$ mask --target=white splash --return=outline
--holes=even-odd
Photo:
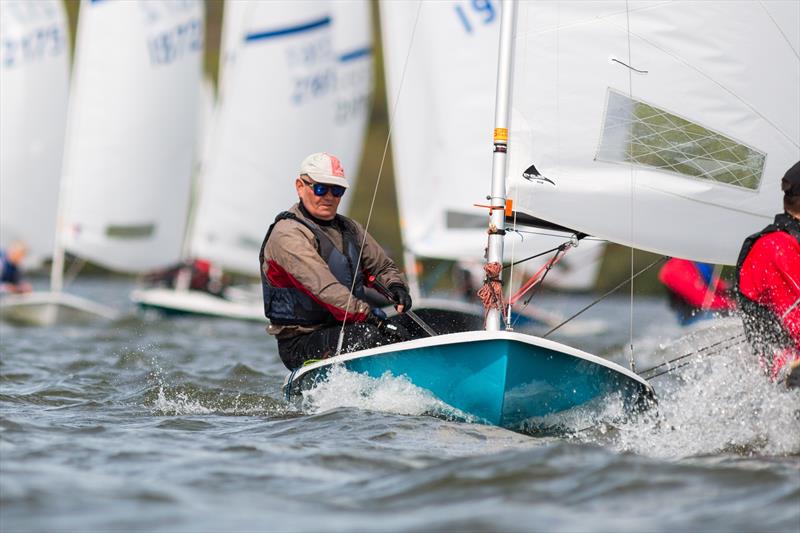
[[[313,388],[303,392],[302,407],[304,412],[317,413],[341,407],[348,407],[408,415],[434,414],[448,418],[471,421],[471,417],[437,399],[433,394],[412,384],[405,376],[394,376],[388,372],[376,379],[366,375],[349,371],[340,365],[336,365],[330,370],[325,380],[319,383]]]
[[[161,414],[168,415],[198,415],[210,414],[215,411],[202,405],[200,401],[189,397],[185,392],[176,392],[172,395],[166,394],[162,385],[159,389],[158,396],[153,406],[153,410]]]
[[[740,324],[734,329],[727,323],[700,331],[696,330],[674,344],[664,347],[661,356],[665,360],[717,343],[720,348],[687,358],[689,365],[675,371],[676,377],[662,377],[655,380],[659,402],[658,413],[620,426],[612,444],[619,449],[662,458],[679,458],[724,452],[765,455],[790,455],[800,453],[800,391],[787,389],[770,381],[764,376],[746,342],[722,342],[742,332]]]
[[[224,391],[218,391],[211,389],[206,390],[195,386],[177,385],[169,382],[156,357],[150,361],[153,368],[149,376],[149,381],[153,382],[158,388],[157,398],[148,406],[154,414],[172,416],[199,415],[207,415],[211,414],[237,416],[264,415],[282,415],[288,412],[285,405],[281,402],[277,402],[269,396],[244,395],[240,393],[229,394]]]

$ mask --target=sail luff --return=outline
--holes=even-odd
[[[81,34],[81,29],[86,23],[85,19],[79,16],[75,30],[76,34],[74,40],[76,44],[73,53],[71,65],[72,69],[69,87],[69,97],[67,103],[67,114],[65,128],[64,148],[62,154],[61,174],[59,184],[58,202],[56,212],[56,221],[54,229],[54,242],[50,273],[50,291],[54,293],[60,293],[63,289],[65,258],[65,247],[63,233],[65,224],[64,220],[67,210],[68,189],[65,177],[65,170],[68,166],[73,138],[73,125],[76,105],[71,97],[78,85],[80,55],[77,52],[77,36]],[[85,2],[81,4],[81,10],[84,6]]]

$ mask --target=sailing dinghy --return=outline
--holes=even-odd
[[[27,268],[38,267],[53,252],[67,113],[69,86],[69,39],[66,14],[62,2],[55,0],[32,2],[13,0],[2,4],[0,34],[3,44],[0,54],[0,195],[0,246],[4,247],[15,241],[24,242],[28,250],[28,258],[23,266]],[[64,293],[33,292],[25,294],[0,294],[0,318],[26,324],[55,321],[59,318],[85,319],[98,316],[113,317],[113,310],[80,297]]]
[[[296,396],[325,378],[334,366],[341,365],[348,370],[379,378],[386,374],[402,376],[462,413],[466,419],[517,429],[534,426],[540,428],[560,425],[558,415],[588,409],[593,421],[611,397],[618,398],[627,410],[642,409],[655,398],[651,385],[634,373],[614,363],[559,343],[501,328],[507,309],[499,305],[488,309],[485,331],[461,332],[408,341],[368,350],[342,354],[303,366],[289,375],[283,387],[288,397]],[[510,75],[514,48],[515,3],[503,2],[495,114],[495,126],[487,270],[495,269],[494,275],[501,275],[505,231],[507,130],[511,113],[509,102],[512,87]],[[458,188],[458,174],[449,177]],[[420,18],[424,18],[427,5],[422,4]],[[455,12],[452,24],[462,23]],[[490,290],[497,291],[498,276]]]
[[[513,200],[511,223],[554,224],[644,250],[718,264],[734,264],[743,238],[764,226],[781,207],[778,179],[800,156],[800,4],[792,2],[525,2],[516,18],[516,2],[503,1],[489,237],[489,270],[498,269],[503,257],[506,199]],[[338,356],[302,367],[286,378],[286,394],[298,394],[322,379],[336,365],[377,378],[387,373],[405,378],[468,415],[509,428],[542,428],[536,421],[560,419],[574,410],[599,408],[616,396],[628,407],[640,406],[654,395],[651,386],[634,372],[571,347],[499,328],[507,309],[494,307],[488,310],[487,331],[438,336]],[[454,10],[454,17],[460,24],[486,14]]]
[[[366,0],[328,2],[321,1],[225,2],[218,105],[210,143],[199,185],[199,196],[187,238],[188,257],[203,257],[226,271],[255,278],[260,276],[257,258],[266,227],[271,223],[271,213],[282,210],[297,200],[292,184],[300,162],[310,153],[326,151],[337,154],[352,176],[356,176],[366,131],[372,87],[372,67],[370,6]],[[139,307],[171,314],[196,315],[266,322],[261,291],[251,293],[239,287],[229,287],[221,297],[194,290],[143,288],[135,290],[130,297]],[[349,201],[346,195],[341,208]]]
[[[197,101],[202,81],[202,64],[204,8],[200,1],[143,0],[127,2],[83,0],[80,10],[66,134],[51,277],[51,292],[22,295],[8,307],[3,302],[3,315],[47,325],[67,320],[96,318],[113,319],[118,313],[100,304],[88,303],[62,291],[65,251],[118,272],[139,273],[176,262],[186,220],[196,136]]]

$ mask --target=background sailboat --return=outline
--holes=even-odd
[[[297,202],[293,184],[301,161],[310,153],[324,150],[339,155],[349,177],[357,176],[366,129],[372,84],[371,32],[369,4],[362,0],[343,2],[226,2],[218,109],[200,183],[200,193],[189,238],[189,256],[206,258],[225,270],[255,278],[259,277],[258,252],[273,215]],[[253,295],[238,290],[228,299],[199,292],[156,288],[133,291],[132,299],[143,307],[169,311],[265,321],[260,291]]]
[[[0,249],[8,246],[12,241],[21,240],[28,246],[27,268],[37,266],[52,253],[66,118],[69,80],[69,39],[66,17],[62,2],[58,0],[31,2],[12,0],[1,4],[0,39],[4,44],[0,50],[0,204]]]
[[[15,308],[37,322],[55,322],[73,313],[75,298],[62,292],[64,251],[119,272],[141,272],[177,261],[186,217],[196,138],[198,96],[201,84],[204,10],[201,1],[170,2],[165,0],[128,2],[83,0],[80,9],[73,74],[50,293],[34,293]],[[84,300],[78,308],[83,315],[113,317],[115,312]]]

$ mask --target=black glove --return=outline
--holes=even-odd
[[[410,295],[407,289],[404,285],[400,284],[393,284],[388,288],[390,293],[391,293],[396,307],[402,305],[404,308],[404,312],[410,310],[412,306],[412,300]]]

